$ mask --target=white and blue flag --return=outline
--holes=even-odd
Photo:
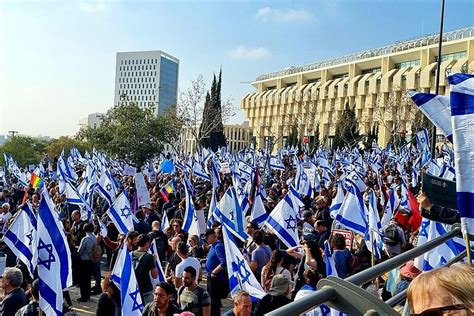
[[[216,214],[221,223],[226,224],[228,228],[235,236],[243,241],[247,241],[248,235],[245,231],[245,220],[241,205],[238,199],[237,194],[235,188],[232,186],[227,189],[227,190],[215,209]]]
[[[339,211],[336,216],[336,220],[343,225],[348,229],[357,233],[365,235],[368,226],[367,219],[367,208],[364,203],[361,195],[359,190],[352,185],[349,185],[343,202]]]
[[[37,232],[37,222],[36,215],[31,210],[31,206],[26,202],[19,211],[10,227],[3,236],[3,240],[8,246],[18,259],[24,263],[28,269],[32,277],[34,276],[34,272],[37,262],[37,252],[35,247]]]
[[[453,133],[453,142],[455,162],[456,185],[458,208],[460,213],[461,221],[461,227],[463,234],[467,234],[474,235],[474,135],[474,74],[455,74],[448,77],[451,88],[450,100],[451,102],[451,113]]]
[[[427,93],[416,92],[414,91],[409,91],[408,93],[412,100],[423,113],[448,139],[452,140],[451,112],[450,105],[450,99],[446,96]]]
[[[232,298],[239,289],[246,291],[251,296],[252,300],[262,299],[266,294],[250,268],[249,264],[244,258],[238,247],[236,245],[232,235],[225,224],[222,227],[222,231],[225,250],[227,270],[228,271],[230,292]]]
[[[121,307],[122,315],[132,315],[141,316],[144,308],[135,273],[132,264],[132,257],[126,246],[126,243],[124,243],[111,274],[111,280],[115,282],[120,290],[121,298]]]
[[[130,203],[124,190],[111,205],[109,209],[106,213],[115,225],[118,230],[121,234],[126,234],[134,229],[133,216],[131,208]]]
[[[72,285],[72,264],[70,251],[64,231],[64,229],[52,202],[46,190],[44,190],[43,196],[38,210],[37,225],[37,264],[39,283],[39,294],[40,298],[39,303],[41,310],[47,315],[62,315],[63,305],[63,289]]]
[[[155,264],[158,271],[158,275],[156,279],[151,276],[151,271],[150,274],[150,278],[154,289],[158,283],[162,282],[166,282],[166,280],[164,272],[161,263],[161,258],[159,258],[159,255],[157,251],[156,243],[156,239],[153,239],[151,243],[149,248],[148,253],[152,254],[154,257]]]
[[[269,215],[265,224],[270,230],[274,232],[285,245],[290,248],[298,245],[299,241],[297,225],[299,221],[300,208],[304,205],[297,191],[291,185],[288,192],[280,202],[276,205],[274,209]]]

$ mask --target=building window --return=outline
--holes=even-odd
[[[443,62],[449,60],[459,60],[459,59],[467,57],[467,51],[460,51],[462,52],[458,52],[447,54],[441,55],[441,62]],[[436,62],[438,61],[438,57],[435,58]]]
[[[335,80],[333,79],[345,78],[349,76],[349,75],[348,73],[345,73],[341,74],[333,75],[332,79]]]
[[[381,72],[381,68],[379,67],[377,68],[365,69],[361,71],[361,73],[362,75],[371,73],[374,74],[378,72]]]
[[[413,60],[397,63],[396,63],[394,68],[397,69],[412,67],[414,67],[420,65],[420,61],[418,58],[417,60]]]

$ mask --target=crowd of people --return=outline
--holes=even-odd
[[[203,212],[203,218],[208,219],[213,189],[219,201],[233,182],[232,175],[220,172],[220,185],[216,189],[211,182],[175,169],[174,173],[158,173],[155,180],[144,176],[152,203],[134,208],[135,228],[124,236],[105,213],[111,205],[99,194],[95,192],[92,207],[95,216],[90,222],[82,220],[80,207],[67,201],[66,193],[60,193],[59,180],[47,174],[44,178],[45,184],[42,190],[47,190],[62,221],[72,259],[73,285],[80,288],[79,302],[88,302],[93,295],[98,295],[97,315],[121,315],[121,291],[109,276],[123,244],[130,251],[139,291],[144,306],[143,315],[173,315],[182,313],[196,316],[235,315],[262,315],[314,292],[319,280],[327,276],[324,246],[329,243],[337,274],[341,279],[369,268],[374,264],[400,254],[416,246],[422,215],[428,217],[431,206],[428,198],[420,192],[418,198],[422,210],[398,206],[388,224],[382,227],[384,247],[380,258],[374,259],[364,237],[345,230],[331,215],[330,208],[338,192],[338,180],[343,174],[343,165],[338,162],[330,182],[313,191],[313,197],[301,195],[304,205],[301,209],[298,229],[300,244],[290,248],[270,229],[250,219],[250,214],[246,214],[245,229],[249,237],[245,242],[236,241],[251,270],[266,295],[258,301],[245,290],[230,293],[222,224],[217,218],[201,236],[193,235],[183,229],[186,204],[184,190],[180,184],[185,177],[192,183],[195,212]],[[38,280],[5,244],[1,250],[7,254],[6,268],[3,274],[2,285],[5,295],[0,305],[0,315],[37,315],[39,310]],[[427,291],[423,293],[428,276],[415,267],[413,262],[408,262],[393,281],[386,275],[363,287],[385,300],[407,288],[410,306],[417,315],[431,307],[421,296],[431,297]],[[24,203],[30,203],[33,211],[37,210],[42,197],[41,190],[22,187],[11,173],[4,180],[0,194],[0,233],[5,233]],[[393,189],[401,196],[402,172],[385,156],[380,174],[369,168],[363,178],[367,188],[361,195],[367,205],[369,192],[373,190],[378,199],[377,205],[379,216],[383,216],[385,209],[382,201],[389,201],[388,189]],[[452,300],[450,309],[473,311],[472,298],[465,298],[463,293],[472,288],[472,269],[465,266],[434,271],[439,281],[429,281],[454,297],[460,297],[462,301]],[[292,155],[283,155],[282,162],[286,169],[266,171],[263,183],[265,211],[269,214],[288,192],[296,174]],[[114,176],[121,190],[126,190],[132,206],[136,195],[134,177],[116,172]],[[72,311],[75,303],[65,288],[64,312]],[[85,165],[76,162],[75,171],[78,176],[77,185],[85,178]],[[450,278],[458,278],[464,282],[470,279],[471,285],[465,284],[454,290],[454,285],[446,285]],[[162,188],[172,180],[175,184],[175,191],[162,195]],[[162,263],[165,281],[156,283],[160,269],[155,263],[157,259]],[[222,300],[228,298],[232,293],[233,307],[223,311]],[[152,243],[156,245],[157,257],[148,252]],[[409,186],[412,195],[418,194],[419,186]],[[304,161],[305,153],[298,153],[295,157]],[[411,175],[411,162],[404,166]],[[107,234],[103,233],[101,223],[105,223]],[[448,303],[439,301],[438,308]]]

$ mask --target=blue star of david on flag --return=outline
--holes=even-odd
[[[42,265],[45,266],[49,271],[51,267],[51,263],[55,262],[55,258],[53,254],[53,248],[52,244],[45,244],[43,240],[41,239],[40,238],[38,245],[38,265]],[[44,254],[43,248],[47,252],[48,258],[44,260],[44,256],[41,255]]]
[[[241,280],[242,283],[246,283],[248,280],[251,274],[251,272],[246,269],[245,265],[245,261],[238,258],[237,259],[237,263],[233,262],[232,263],[232,267],[234,272],[238,272],[240,276]]]
[[[232,211],[230,212],[229,213],[229,214],[231,218],[232,222],[234,219],[234,212]]]
[[[287,226],[286,228],[289,229],[296,229],[297,227],[297,223],[298,221],[296,217],[294,218],[290,213],[290,216],[285,220],[284,221],[286,222]],[[291,224],[294,223],[294,225]]]
[[[423,237],[428,238],[428,228],[430,224],[430,221],[422,221],[421,225],[420,230],[419,236]]]
[[[133,302],[132,311],[139,310],[141,313],[143,310],[143,304],[140,304],[137,300],[137,298],[140,294],[138,287],[139,286],[137,286],[135,291],[130,293],[129,294]]]
[[[122,208],[121,211],[121,216],[125,217],[125,219],[127,219],[129,215],[130,216],[131,215],[131,211],[129,207],[127,206],[126,206]]]
[[[109,182],[106,186],[106,190],[109,191],[113,190],[112,189],[112,187],[110,183]]]

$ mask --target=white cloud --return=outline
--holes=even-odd
[[[229,51],[229,56],[236,59],[261,59],[271,55],[270,51],[267,48],[261,47],[252,48],[241,45]]]
[[[285,10],[275,9],[268,7],[260,8],[256,14],[256,18],[265,21],[269,20],[273,20],[283,22],[303,22],[311,20],[313,16],[309,11],[303,10],[299,10],[289,9]]]
[[[78,1],[78,6],[80,10],[85,12],[88,13],[96,13],[106,11],[107,7],[104,1],[100,0],[96,0],[94,1]]]

